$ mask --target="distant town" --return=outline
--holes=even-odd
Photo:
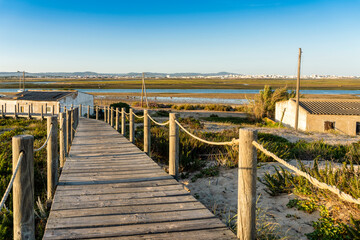
[[[211,73],[161,73],[145,72],[144,74],[145,78],[163,79],[164,78],[181,78],[185,79],[194,78],[207,78],[211,79],[215,78],[224,79],[296,79],[296,75],[278,75],[266,74],[254,75],[234,73],[227,72]],[[137,78],[142,77],[142,73],[133,72],[129,73],[107,73],[85,72],[54,72],[36,73],[26,72],[26,77],[29,78],[67,78],[90,79],[94,78],[113,79],[122,79]],[[349,76],[327,75],[314,75],[302,75],[301,78],[312,79],[360,79],[360,76]],[[16,78],[22,76],[22,72],[0,72],[0,78]]]

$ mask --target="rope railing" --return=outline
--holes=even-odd
[[[37,152],[41,150],[45,147],[49,140],[52,132],[53,130],[53,126],[51,123],[51,128],[49,133],[45,142],[40,148],[36,149],[34,149],[34,152]]]
[[[137,118],[141,119],[144,118],[144,114],[143,116],[139,116],[137,115],[133,112],[132,114]]]
[[[162,123],[158,122],[155,120],[148,114],[147,116],[148,116],[150,120],[156,124],[161,126],[165,126],[169,124],[170,121],[167,121]]]
[[[275,160],[293,171],[299,175],[305,178],[311,183],[315,186],[322,189],[326,189],[339,196],[339,198],[345,201],[357,204],[360,204],[360,197],[359,199],[355,199],[355,198],[348,194],[343,192],[337,188],[331,185],[321,182],[307,173],[300,170],[294,166],[288,163],[263,147],[262,145],[255,141],[252,142],[252,143],[254,147],[261,151],[266,155],[273,158]]]
[[[23,158],[24,154],[23,152],[20,152],[19,157],[17,164],[17,165],[13,174],[10,181],[8,186],[3,197],[2,198],[0,206],[0,212],[2,209],[5,205],[5,203],[12,188],[16,175],[18,171]]]
[[[238,140],[234,138],[233,137],[232,141],[226,142],[215,142],[206,140],[196,136],[187,130],[176,120],[175,119],[176,124],[186,133],[192,137],[202,142],[212,145],[227,145],[231,146],[237,144],[238,142]]]

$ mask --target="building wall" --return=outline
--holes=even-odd
[[[87,115],[87,106],[90,105],[90,113],[91,115],[94,114],[94,108],[93,110],[94,102],[94,96],[90,94],[79,92],[74,92],[74,94],[70,95],[67,96],[60,100],[59,102],[61,109],[62,113],[65,106],[69,109],[73,103],[74,108],[79,106],[79,104],[82,104],[82,115],[83,117],[86,113]]]
[[[286,108],[284,116],[282,122],[284,126],[295,128],[295,119],[296,105],[295,101],[291,100],[278,102],[276,103],[275,114],[275,120],[280,123],[284,109]],[[299,117],[298,128],[301,130],[307,130],[307,119],[308,115],[306,111],[300,107],[299,108]]]
[[[43,107],[43,113],[46,113],[46,108],[48,108],[48,113],[52,113],[52,108],[54,108],[54,114],[56,114],[59,112],[58,103],[55,101],[44,101],[14,100],[0,100],[0,109],[2,105],[3,107],[4,105],[4,112],[5,110],[5,103],[6,105],[6,112],[14,113],[15,109],[15,105],[17,109],[17,112],[23,112],[27,113],[28,111],[29,105],[31,109],[31,113],[41,113],[41,107]]]
[[[87,114],[87,106],[89,105],[91,106],[90,110],[90,114],[94,113],[93,107],[94,105],[94,99],[93,95],[88,94],[80,92],[74,92],[74,93],[64,97],[58,101],[38,101],[20,100],[12,99],[14,100],[0,99],[0,112],[1,110],[1,106],[4,106],[4,112],[6,103],[6,112],[14,113],[16,105],[18,112],[22,111],[28,113],[28,107],[31,106],[31,113],[41,113],[41,108],[43,105],[43,112],[46,113],[46,107],[48,107],[48,113],[52,113],[52,108],[54,108],[54,114],[58,114],[60,108],[63,113],[65,105],[69,110],[72,104],[75,107],[79,106],[81,103],[83,107],[82,115]]]
[[[308,117],[308,124],[307,122],[309,132],[310,131],[315,131],[324,132],[324,129],[325,121],[328,121],[335,122],[335,130],[343,134],[352,135],[356,135],[356,122],[360,122],[360,116],[340,115],[315,115],[309,114]]]

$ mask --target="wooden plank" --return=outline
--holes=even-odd
[[[164,172],[162,168],[108,125],[96,120],[86,119],[81,119],[68,157],[62,170],[45,231],[44,239],[192,239],[235,239],[235,235],[218,219],[207,209],[193,197],[171,176]]]
[[[236,239],[233,235],[229,237],[230,231],[224,229],[224,225],[216,218],[210,218],[202,219],[186,221],[160,222],[145,224],[124,225],[104,226],[100,228],[79,228],[49,229],[45,232],[44,239],[93,239],[101,237],[124,237],[150,234],[147,239],[151,239],[152,234],[163,233],[170,233],[195,231],[204,229],[207,230],[219,228],[222,228],[227,235],[220,233],[216,236],[213,232],[211,236],[216,237],[219,239]],[[204,239],[209,239],[210,233],[201,238]],[[195,239],[201,239],[200,237]]]

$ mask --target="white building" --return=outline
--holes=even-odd
[[[83,107],[82,114],[83,115],[87,113],[87,106],[90,105],[90,114],[92,115],[94,112],[93,108],[94,104],[94,99],[93,95],[77,91],[60,91],[58,90],[54,91],[48,90],[44,91],[40,90],[29,90],[22,92],[15,94],[17,95],[0,97],[0,107],[6,112],[10,113],[15,112],[15,106],[18,113],[28,112],[29,106],[31,113],[41,113],[42,107],[44,113],[52,113],[57,114],[60,112],[64,112],[64,107],[70,109],[71,106],[78,107],[81,103]]]
[[[299,104],[299,110],[298,129],[305,131],[313,131],[322,132],[330,130],[334,130],[340,133],[350,135],[360,135],[360,100],[354,99],[300,99]],[[296,101],[293,99],[289,99],[291,100],[278,102],[276,103],[275,120],[280,121],[287,127],[294,127],[295,125]]]

